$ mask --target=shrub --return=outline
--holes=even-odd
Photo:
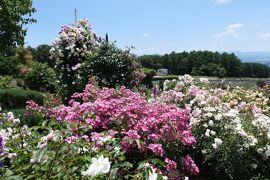
[[[82,67],[81,76],[83,79],[82,84],[84,87],[88,80],[90,76],[95,76],[97,81],[100,86],[111,87],[121,86],[122,85],[131,88],[137,85],[143,77],[143,73],[139,65],[136,61],[133,55],[128,51],[124,51],[116,47],[115,44],[111,44],[104,41],[97,50],[96,53],[89,58]]]
[[[40,63],[35,63],[31,65],[30,69],[25,76],[25,85],[30,89],[45,92],[55,92],[56,88],[56,75],[55,71],[46,64]]]
[[[257,87],[262,88],[263,88],[267,85],[265,81],[261,80],[259,80],[256,82],[257,86]]]
[[[66,102],[74,92],[78,91],[78,84],[76,84],[78,78],[78,70],[83,62],[85,61],[87,57],[93,53],[98,46],[99,42],[96,34],[92,32],[92,29],[87,20],[80,20],[77,25],[65,26],[62,27],[59,38],[55,40],[52,47],[50,51],[52,59],[56,60],[55,65],[58,78],[60,82],[59,92],[62,97],[62,101]]]
[[[240,87],[230,88],[223,90],[219,88],[212,88],[207,79],[201,77],[199,81],[194,80],[191,76],[185,75],[176,82],[171,82],[167,81],[165,85],[165,91],[155,100],[163,103],[176,104],[180,107],[187,107],[191,108],[191,117],[190,122],[193,131],[197,139],[197,146],[193,150],[193,156],[201,169],[201,179],[269,179],[270,175],[269,171],[270,165],[270,148],[269,144],[270,132],[269,126],[270,122],[269,111],[269,97],[261,91],[257,89],[245,89]]]
[[[12,76],[0,76],[0,89],[11,88],[17,87],[16,86],[14,80]]]
[[[142,81],[142,83],[146,85],[148,88],[152,88],[153,87],[153,83],[152,82],[153,78],[156,74],[156,71],[153,69],[143,68],[145,76]]]
[[[30,111],[24,108],[20,109],[10,109],[14,114],[14,115],[20,119],[21,124],[26,125],[29,127],[37,126],[40,125],[43,121],[44,123],[44,118],[38,114],[37,113],[33,113]]]
[[[30,100],[34,100],[39,104],[43,104],[43,100],[44,98],[42,93],[35,91],[25,90],[14,88],[10,88],[12,89],[0,89],[0,107],[2,107],[4,109],[23,108],[25,107],[27,101]]]
[[[135,93],[130,90],[123,87],[119,89],[99,88],[92,84],[88,84],[83,93],[74,94],[73,98],[70,102],[70,106],[61,106],[52,110],[53,111],[52,116],[61,121],[66,121],[77,124],[85,123],[92,127],[93,134],[97,135],[101,132],[107,130],[115,132],[115,136],[118,137],[121,144],[121,148],[126,152],[127,160],[133,164],[137,164],[137,162],[151,157],[152,156],[161,160],[167,167],[162,170],[165,172],[176,170],[183,172],[182,167],[182,159],[186,154],[185,149],[197,143],[190,130],[189,121],[189,109],[182,109],[172,106],[164,104],[148,103],[146,99],[138,93]],[[196,173],[198,173],[198,169],[196,169]],[[196,166],[193,167],[195,170]]]
[[[37,126],[42,124],[46,119],[44,119],[44,116],[39,113],[34,112],[24,107],[25,108],[15,109],[9,109],[9,111],[12,111],[16,117],[18,117],[23,125],[27,125],[29,127]],[[59,106],[61,101],[60,99],[53,94],[46,93],[44,96],[43,103],[44,107],[52,107]]]
[[[0,125],[0,146],[1,160],[3,165],[0,169],[1,174],[10,179],[14,178],[14,176],[18,179],[29,179],[37,177],[44,179],[58,178],[63,179],[155,179],[166,179],[161,176],[168,176],[182,179],[187,174],[193,175],[198,173],[199,170],[192,158],[187,154],[187,149],[195,144],[196,141],[190,129],[189,120],[189,109],[179,108],[175,106],[163,104],[150,103],[141,95],[123,87],[119,89],[100,88],[93,84],[88,84],[83,93],[76,93],[70,101],[70,105],[66,106],[62,105],[51,108],[42,107],[31,101],[28,102],[27,108],[32,111],[39,114],[47,120],[38,126],[30,129],[26,126],[20,126],[20,119],[16,118],[12,112],[4,113],[0,113],[0,117],[2,121]]]
[[[16,57],[14,56],[10,56],[12,57],[0,57],[0,75],[4,75],[17,76],[19,72],[17,68],[18,64],[19,64]]]
[[[124,51],[118,48],[113,44],[106,42],[101,43],[102,39],[97,37],[92,31],[91,27],[86,20],[80,20],[77,25],[67,26],[62,27],[59,38],[53,43],[53,47],[50,51],[53,59],[56,59],[56,69],[60,83],[60,92],[63,102],[67,103],[70,96],[75,92],[82,91],[91,76],[95,76],[100,86],[114,87],[118,85],[123,85],[127,87],[132,87],[138,84],[142,74],[139,68],[139,64],[135,61],[135,57],[129,51]]]

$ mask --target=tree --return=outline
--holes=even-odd
[[[16,49],[16,53],[15,55],[19,63],[23,65],[29,65],[33,62],[33,58],[30,50],[27,50],[29,49],[22,47],[24,46],[20,46]]]
[[[0,55],[5,55],[5,50],[10,47],[13,47],[17,45],[23,45],[24,43],[24,38],[26,34],[27,30],[25,27],[25,25],[36,22],[36,20],[32,18],[31,19],[32,14],[36,11],[32,6],[32,0],[0,0],[0,25],[1,23],[0,30]]]
[[[123,50],[117,47],[115,44],[111,43],[103,42],[97,50],[96,53],[89,57],[89,58],[82,67],[81,77],[84,79],[83,85],[86,85],[90,77],[95,76],[98,83],[101,86],[109,87],[124,86],[131,88],[139,84],[143,77],[143,73],[139,64],[136,60],[133,54],[131,54],[129,50]]]
[[[246,77],[252,77],[265,78],[269,77],[270,69],[267,65],[256,63],[243,63],[243,76]]]
[[[248,77],[268,77],[270,72],[270,68],[266,65],[259,64],[255,63],[242,63],[238,57],[233,54],[207,51],[193,51],[187,52],[177,53],[173,52],[170,54],[166,54],[162,56],[154,55],[145,55],[137,58],[144,68],[157,69],[157,64],[159,68],[167,68],[171,74],[180,75],[187,74],[200,75],[217,76],[224,77],[222,76],[233,77],[239,77],[243,76]]]
[[[39,62],[31,65],[29,71],[24,78],[26,86],[30,89],[39,91],[48,92],[55,92],[56,88],[56,83],[57,79],[56,78],[56,74],[53,68],[49,67],[46,63],[39,63]]]
[[[43,44],[36,47],[37,48],[27,47],[27,49],[31,51],[33,58],[35,61],[43,63],[47,63],[50,67],[54,67],[54,60],[50,59],[51,55],[50,52],[50,48],[51,50],[52,46],[45,44]]]
[[[203,65],[200,67],[198,72],[201,73],[197,75],[212,76],[216,76],[222,78],[220,77],[225,77],[226,75],[226,69],[216,64],[210,63],[206,65]]]
[[[4,75],[17,76],[19,72],[17,67],[19,63],[18,62],[16,57],[15,56],[11,56],[9,57],[0,57],[0,76]]]
[[[186,74],[190,74],[192,70],[192,66],[190,61],[189,59],[185,57],[186,58],[184,58],[180,60],[178,65],[177,68],[178,73],[176,73],[182,75]]]

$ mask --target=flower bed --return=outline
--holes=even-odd
[[[236,179],[269,178],[270,176],[269,172],[270,168],[269,159],[270,154],[269,147],[270,131],[269,127],[270,123],[269,112],[269,95],[262,89],[244,89],[240,87],[229,87],[225,89],[211,87],[207,79],[203,78],[196,82],[190,75],[185,75],[178,80],[166,81],[164,85],[165,91],[154,101],[171,104],[176,104],[181,107],[191,108],[191,120],[192,129],[197,139],[197,146],[193,152],[193,156],[201,169],[201,175],[206,178],[215,179],[223,178],[228,179],[232,178]]]
[[[134,178],[153,178],[157,177],[164,178],[168,176],[173,177],[185,177],[185,175],[195,175],[199,173],[199,169],[189,154],[188,150],[197,143],[195,138],[192,134],[189,122],[190,108],[180,108],[174,105],[169,105],[149,102],[141,95],[123,87],[119,89],[100,88],[91,82],[86,87],[83,93],[75,93],[67,106],[62,105],[49,108],[38,106],[34,101],[29,101],[27,107],[33,113],[41,114],[45,121],[39,126],[29,128],[25,126],[21,127],[18,121],[11,112],[1,114],[3,121],[1,125],[1,129],[0,137],[3,139],[1,160],[3,164],[1,171],[6,176],[28,178],[32,177],[55,178],[83,178],[88,176],[104,178],[109,177],[113,179],[117,179],[117,177]]]

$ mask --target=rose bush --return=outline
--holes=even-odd
[[[187,107],[191,108],[191,121],[192,129],[197,139],[197,146],[193,154],[201,169],[203,177],[213,179],[255,179],[270,178],[269,143],[270,132],[269,125],[270,121],[269,114],[269,96],[263,92],[256,89],[251,89],[247,90],[240,87],[229,87],[224,90],[217,88],[212,88],[207,79],[203,78],[199,80],[194,80],[190,75],[185,75],[177,80],[164,82],[164,90],[154,101],[171,104],[176,104],[180,107]]]
[[[47,178],[86,178],[89,176],[103,178],[117,179],[117,177],[134,178],[166,178],[166,176],[183,177],[186,175],[195,175],[199,173],[199,169],[189,154],[189,149],[195,145],[196,140],[191,131],[189,120],[190,108],[179,108],[174,105],[170,105],[154,103],[149,102],[141,95],[123,87],[118,89],[100,88],[93,83],[89,83],[82,93],[75,93],[67,106],[63,105],[58,105],[49,107],[39,106],[34,101],[29,101],[27,107],[31,112],[39,115],[44,118],[44,122],[40,126],[36,126],[29,128],[25,126],[20,126],[20,122],[11,112],[7,113],[1,113],[2,120],[0,137],[3,139],[1,160],[4,164],[1,168],[1,172],[5,177],[14,178],[32,178],[36,177]]]
[[[56,61],[55,64],[55,68],[57,72],[60,86],[60,94],[65,102],[69,99],[72,94],[78,90],[76,82],[81,78],[77,72],[81,65],[86,59],[88,57],[96,50],[99,45],[100,40],[92,30],[92,27],[89,25],[87,20],[81,20],[75,25],[63,26],[60,31],[59,36],[53,43],[53,45],[50,51],[52,59]]]
[[[139,63],[135,60],[135,56],[130,53],[130,49],[124,50],[117,48],[115,44],[108,42],[103,39],[96,36],[87,20],[79,20],[77,25],[63,26],[60,32],[59,38],[54,41],[50,51],[52,59],[56,60],[55,67],[58,75],[59,85],[59,93],[61,96],[64,103],[66,104],[73,93],[82,91],[90,78],[94,76],[98,82],[100,86],[109,87],[124,86],[130,88],[132,88],[137,85],[143,79],[144,75]]]

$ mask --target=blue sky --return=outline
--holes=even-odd
[[[28,34],[26,38],[26,45],[36,46],[43,43],[50,44],[57,37],[61,26],[65,24],[69,24],[74,22],[74,9],[77,9],[79,19],[88,19],[96,33],[100,36],[104,36],[108,31],[110,41],[116,41],[119,47],[134,46],[133,52],[138,55],[145,54],[160,54],[169,53],[173,50],[177,52],[183,51],[198,50],[225,51],[270,51],[270,0],[168,0],[65,0],[34,0],[34,6],[37,10],[34,16],[37,20],[37,24],[28,25]]]

